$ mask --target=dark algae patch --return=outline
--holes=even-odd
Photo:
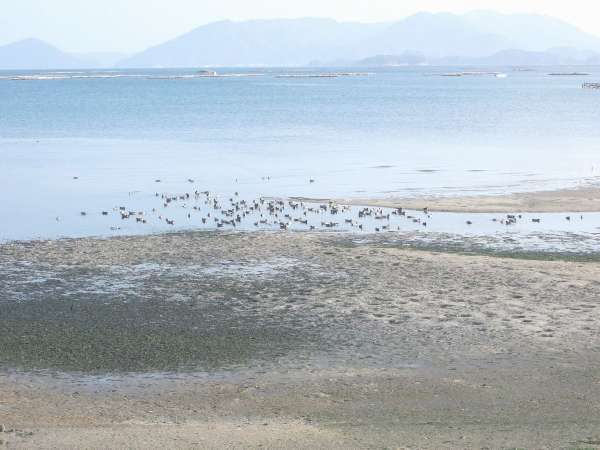
[[[326,277],[308,268],[294,268],[290,260],[277,259],[243,258],[227,252],[226,247],[240,245],[239,239],[223,235],[208,236],[200,234],[192,238],[192,246],[172,245],[172,236],[145,239],[70,240],[4,247],[0,257],[0,365],[9,368],[93,372],[210,371],[260,364],[293,354],[297,357],[334,345],[338,337],[329,335],[325,346],[323,332],[327,328],[317,309],[301,307],[310,282],[327,283]]]
[[[23,369],[42,369],[49,368],[66,371],[89,372],[127,372],[189,370],[216,370],[249,364],[252,360],[277,358],[299,345],[299,331],[249,315],[242,316],[227,307],[206,307],[199,309],[190,304],[159,306],[153,302],[125,304],[119,303],[85,302],[74,304],[60,299],[16,303],[3,303],[0,307],[0,315],[5,319],[0,322],[0,346],[3,350],[0,358],[3,365]]]

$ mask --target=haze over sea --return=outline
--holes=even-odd
[[[277,78],[279,74],[337,72],[341,69],[221,69],[220,74],[261,74],[253,76],[172,79],[168,77],[195,74],[197,70],[137,70],[101,72],[108,77],[93,77],[97,72],[64,73],[0,72],[0,188],[5,194],[0,212],[0,240],[108,234],[106,223],[79,220],[80,211],[98,212],[129,203],[134,195],[138,204],[148,205],[156,192],[184,192],[190,189],[189,178],[194,180],[193,188],[231,195],[235,190],[247,196],[370,197],[518,192],[574,186],[600,177],[600,92],[580,88],[583,82],[600,81],[600,67],[538,68],[532,71],[517,71],[506,68],[484,68],[486,72],[506,72],[506,79],[488,75],[443,78],[442,73],[479,70],[454,67],[369,69],[370,75],[332,78]],[[553,72],[589,72],[590,76],[548,76]],[[34,80],[14,81],[14,75],[43,75]]]

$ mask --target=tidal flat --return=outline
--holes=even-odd
[[[600,263],[592,259],[530,258],[407,247],[383,234],[359,238],[350,233],[256,232],[213,232],[202,231],[99,239],[91,238],[6,243],[0,246],[0,422],[5,427],[0,439],[12,448],[101,447],[156,448],[242,447],[367,448],[406,447],[535,447],[588,448],[600,445],[600,334],[596,325],[600,317]]]
[[[528,192],[505,193],[497,195],[416,196],[410,198],[394,196],[374,199],[360,199],[352,198],[338,200],[344,204],[365,205],[381,207],[395,207],[399,205],[411,209],[419,209],[428,208],[432,211],[459,213],[518,213],[522,212],[535,213],[563,213],[567,211],[588,212],[597,212],[600,208],[600,189],[595,182],[589,184],[582,184],[576,187],[548,190],[539,190]]]

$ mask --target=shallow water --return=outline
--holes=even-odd
[[[347,197],[488,194],[568,187],[599,180],[600,172],[600,130],[597,126],[598,93],[580,88],[582,82],[600,78],[599,68],[586,68],[589,77],[549,77],[552,68],[517,73],[503,67],[485,70],[508,73],[507,79],[488,76],[455,78],[438,76],[461,68],[423,68],[375,70],[367,76],[328,78],[277,78],[291,70],[224,70],[223,74],[259,75],[210,78],[190,78],[195,72],[182,70],[61,73],[0,73],[0,190],[5,194],[0,212],[0,240],[158,232],[173,229],[160,221],[149,221],[145,226],[98,215],[121,205],[146,211],[156,206],[154,194],[209,190],[225,198],[237,190],[249,199],[264,196]],[[505,231],[487,216],[435,215],[425,230],[443,233],[494,234]],[[547,217],[534,227],[525,220],[510,232],[535,232],[594,233],[599,224],[592,215],[584,221],[568,223],[560,215]],[[202,227],[180,212],[172,213],[177,229]],[[401,223],[402,230],[424,230],[409,223]],[[26,81],[12,80],[17,75],[34,78]],[[473,227],[465,227],[466,219],[475,222]],[[304,69],[292,73],[323,72]]]
[[[242,231],[318,231],[355,233],[366,237],[375,234],[386,235],[389,241],[415,245],[443,244],[449,247],[507,250],[582,253],[600,252],[600,213],[530,213],[514,215],[495,213],[459,213],[433,212],[379,208],[310,203],[248,197],[235,192],[229,195],[194,194],[193,190],[188,199],[184,193],[154,194],[150,196],[131,194],[127,202],[119,206],[87,211],[47,220],[46,229],[54,238],[80,236],[111,236],[149,234],[167,231],[208,230],[231,232]],[[254,269],[265,276],[274,267],[259,265]],[[224,273],[221,267],[198,268],[203,272]],[[277,211],[268,210],[270,205],[279,206]],[[286,262],[277,262],[278,268]],[[166,198],[179,198],[168,202]]]

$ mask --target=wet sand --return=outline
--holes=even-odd
[[[430,448],[532,447],[594,448],[600,446],[600,305],[600,262],[510,258],[412,249],[379,235],[369,237],[332,233],[230,233],[196,232],[148,236],[13,243],[0,246],[0,423],[6,427],[0,438],[10,448],[182,448],[221,447],[368,448],[407,447]]]
[[[351,205],[402,208],[417,210],[428,208],[432,211],[445,212],[501,213],[525,213],[596,212],[600,211],[600,187],[592,186],[585,186],[579,188],[548,191],[541,191],[500,195],[457,196],[453,197],[417,197],[413,198],[397,197],[373,198],[349,198],[335,199],[339,204]],[[310,199],[302,198],[306,201],[327,201],[330,199]]]

